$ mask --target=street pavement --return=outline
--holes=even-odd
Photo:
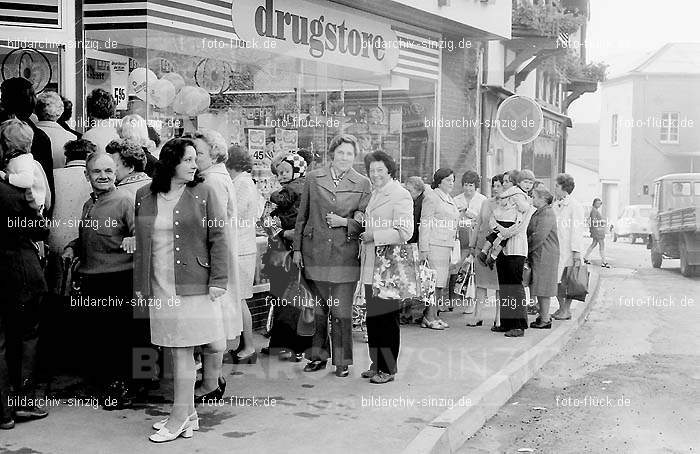
[[[362,333],[356,333],[354,349],[355,363],[348,378],[336,378],[331,367],[316,373],[303,373],[303,363],[282,362],[275,358],[262,357],[256,365],[224,365],[228,384],[223,405],[211,405],[198,408],[201,429],[190,439],[182,439],[160,446],[150,443],[146,437],[152,433],[150,425],[168,414],[168,403],[140,405],[134,409],[109,412],[93,407],[90,401],[77,402],[64,392],[62,401],[49,407],[51,414],[44,420],[20,424],[13,430],[0,432],[0,453],[101,453],[130,452],[217,453],[240,452],[250,453],[367,452],[400,453],[432,420],[451,407],[468,406],[465,396],[548,335],[550,331],[528,329],[524,338],[507,338],[490,330],[495,308],[488,306],[485,327],[465,328],[465,317],[460,309],[442,315],[451,327],[443,332],[423,329],[415,325],[402,327],[402,344],[397,381],[382,385],[371,384],[359,374],[369,366],[366,344],[362,342]],[[259,336],[258,349],[267,341]],[[168,382],[162,384],[167,397]]]
[[[700,451],[700,342],[697,335],[700,318],[700,278],[685,278],[679,273],[679,260],[665,260],[662,269],[652,269],[648,250],[641,244],[632,245],[623,240],[608,245],[612,270],[602,270],[598,298],[586,322],[563,351],[544,367],[478,432],[461,447],[460,453],[515,453],[522,448],[537,453],[691,453]]]

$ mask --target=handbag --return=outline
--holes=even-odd
[[[569,266],[565,268],[563,281],[565,286],[565,297],[572,300],[585,301],[588,292],[589,276],[588,265],[582,264],[580,265]]]
[[[427,259],[419,266],[419,276],[421,293],[420,297],[425,305],[435,304],[435,295],[437,279],[437,270],[431,268]]]
[[[462,263],[457,272],[455,280],[454,288],[453,292],[459,295],[463,295],[463,290],[465,290],[465,286],[469,280],[469,276],[470,272],[473,272],[473,256],[467,256]]]
[[[315,332],[315,308],[316,300],[309,288],[302,271],[299,269],[296,281],[290,282],[283,294],[283,304],[291,305],[296,307],[298,305],[301,309],[297,323],[296,330],[298,335],[303,336],[313,336]]]
[[[466,287],[466,291],[462,294],[466,298],[471,298],[473,301],[476,297],[476,292],[475,277],[473,261],[472,262],[470,268],[467,286]]]
[[[526,260],[523,267],[523,273],[522,282],[523,286],[528,287],[529,287],[532,281],[532,270],[530,265],[528,261]]]
[[[361,330],[359,331],[364,331],[366,326],[366,304],[364,284],[363,284],[361,279],[357,285],[353,296],[352,317],[352,327]]]
[[[372,283],[373,295],[382,299],[404,299],[417,297],[420,291],[418,250],[416,244],[400,244],[394,245],[376,246],[375,251],[375,258]]]

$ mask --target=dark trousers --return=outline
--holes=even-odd
[[[400,329],[399,316],[401,308],[401,301],[382,299],[372,296],[372,285],[365,285],[367,316],[366,320],[369,352],[372,363],[371,368],[390,374],[396,374],[400,343]]]
[[[36,295],[25,295],[11,300],[4,295],[0,295],[0,419],[8,419],[12,417],[12,408],[7,404],[13,387],[18,396],[32,397],[33,385],[35,378],[40,311],[43,294]]]
[[[353,364],[352,315],[352,303],[356,282],[342,283],[336,283],[308,280],[310,290],[321,301],[315,308],[315,333],[312,340],[312,345],[307,355],[307,359],[314,361],[325,361],[331,356],[330,351],[331,341],[332,339],[332,364],[338,366],[349,365]],[[328,333],[328,320],[329,312],[331,317],[331,339]]]
[[[500,310],[501,327],[508,330],[515,329],[528,329],[527,308],[527,302],[525,298],[525,292],[522,282],[523,268],[525,260],[525,256],[506,255],[502,253],[497,258],[496,263],[500,292]]]
[[[133,273],[131,269],[123,272],[82,275],[81,281],[83,299],[90,299],[86,301],[104,301],[111,297],[113,301],[121,301],[121,304],[100,304],[88,307],[78,306],[71,308],[80,314],[78,318],[83,320],[85,328],[89,331],[86,342],[88,356],[85,361],[87,368],[85,375],[103,385],[115,380],[131,381],[144,378],[135,373],[133,365],[139,363],[135,356],[148,342],[148,320],[143,311],[132,306],[131,301],[133,297]]]

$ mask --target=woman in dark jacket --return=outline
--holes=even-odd
[[[557,224],[556,217],[551,207],[553,195],[544,187],[533,189],[533,204],[537,209],[532,216],[527,229],[528,245],[528,258],[532,272],[532,281],[530,285],[531,296],[536,297],[539,304],[539,316],[536,321],[530,324],[530,328],[545,329],[551,329],[551,323],[549,311],[552,296],[557,296],[558,278],[557,274],[559,255],[559,245],[557,233]]]
[[[225,350],[226,342],[221,302],[219,298],[226,293],[229,261],[224,226],[227,219],[211,187],[200,183],[202,179],[197,176],[196,151],[193,142],[187,139],[173,139],[164,145],[152,183],[138,190],[136,198],[136,241],[134,284],[139,303],[145,297],[150,310],[151,342],[170,349],[173,360],[174,388],[174,401],[170,416],[154,425],[158,432],[149,437],[152,442],[169,442],[180,436],[191,437],[193,430],[198,429],[198,419],[194,407],[195,364],[193,354],[195,346],[204,345],[203,356],[213,356]]]

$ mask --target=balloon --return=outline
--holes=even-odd
[[[149,103],[160,108],[164,108],[170,105],[176,97],[176,90],[174,86],[170,81],[161,79],[162,80],[157,80],[150,85],[149,90]]]
[[[184,86],[176,96],[173,105],[174,111],[179,114],[189,116],[194,116],[202,112],[208,108],[211,101],[208,92],[200,87],[190,86]]]
[[[172,83],[175,88],[176,92],[179,92],[185,85],[185,81],[183,77],[177,73],[171,73],[165,73],[161,78],[161,80],[166,80]]]
[[[157,80],[157,77],[154,72],[146,68],[136,68],[130,73],[128,78],[129,88],[129,93],[134,95],[140,99],[146,100],[148,90],[148,86]]]

